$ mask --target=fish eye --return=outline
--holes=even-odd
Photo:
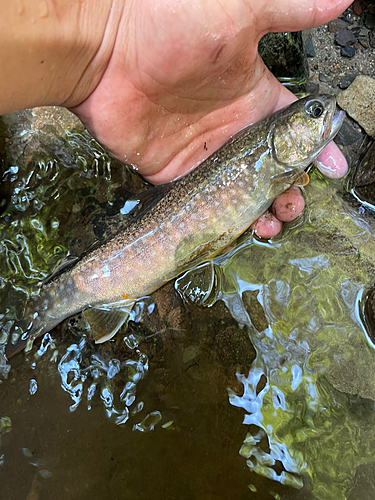
[[[313,101],[308,103],[307,102],[306,111],[306,112],[312,116],[314,118],[318,118],[323,114],[324,110],[324,106],[318,101]]]

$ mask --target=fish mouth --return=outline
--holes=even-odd
[[[336,111],[336,106],[335,109],[336,112],[332,115],[331,121],[330,119],[325,129],[324,138],[327,142],[330,141],[336,136],[342,125],[345,117],[345,112],[341,110],[340,111]]]

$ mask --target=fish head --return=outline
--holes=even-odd
[[[336,111],[336,101],[333,96],[325,95],[317,95],[304,98],[281,110],[276,114],[270,130],[269,143],[274,158],[280,165],[296,168],[305,169],[311,162],[335,136],[342,125],[345,115],[343,111]]]

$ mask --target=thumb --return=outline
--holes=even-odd
[[[259,22],[266,32],[291,31],[297,31],[318,26],[338,17],[352,2],[352,0],[317,0],[313,1],[309,0],[272,0],[262,4],[262,10],[259,10]]]

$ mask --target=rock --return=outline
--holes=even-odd
[[[374,481],[375,473],[375,466],[374,462],[369,464],[363,464],[358,467],[356,471],[354,481],[346,495],[347,500],[373,500],[375,497],[375,485]]]
[[[311,35],[307,37],[304,43],[304,45],[306,57],[312,58],[316,56],[315,50],[313,44]]]
[[[183,350],[183,355],[182,357],[183,363],[187,363],[191,361],[197,357],[199,353],[199,349],[197,346],[191,345],[187,347],[186,347],[184,351]]]
[[[353,33],[357,38],[361,30],[361,27],[359,26],[352,26],[349,28],[352,33]]]
[[[311,95],[314,94],[318,94],[319,92],[319,84],[317,83],[312,82],[308,82],[306,85],[306,92]]]
[[[354,13],[349,11],[349,12],[346,13],[345,18],[346,21],[351,24],[358,23],[358,22],[360,18]]]
[[[347,89],[350,85],[355,79],[357,75],[355,74],[347,74],[342,77],[339,82],[339,88],[343,90]]]
[[[332,33],[336,33],[338,30],[342,29],[346,29],[349,25],[348,23],[341,19],[336,19],[328,23],[328,31]]]
[[[369,47],[369,45],[367,41],[368,40],[363,39],[359,39],[359,42],[362,47],[366,49],[370,48]]]
[[[331,80],[330,76],[325,74],[320,73],[319,76],[319,81],[323,82],[324,83],[329,83]]]
[[[357,36],[361,38],[362,37],[367,39],[367,38],[369,34],[369,30],[367,28],[363,28],[363,26],[359,31]]]
[[[353,180],[353,186],[358,187],[367,186],[371,184],[375,184],[375,142],[368,138],[363,141],[364,145],[360,157]]]
[[[375,137],[375,81],[373,78],[366,76],[357,76],[353,83],[345,90],[337,96],[337,101],[340,107],[346,111],[370,136]]]
[[[350,58],[354,57],[355,53],[355,48],[351,46],[346,46],[348,47],[341,47],[341,48],[340,52],[341,56]]]
[[[359,201],[371,204],[373,207],[375,204],[375,142],[373,142],[371,146],[366,149],[358,164],[353,180],[353,186],[354,192]],[[374,289],[372,292],[368,294],[364,312],[366,319],[365,323],[368,329],[368,333],[374,343],[375,339],[375,300]]]
[[[374,48],[375,48],[375,31],[371,31],[369,34],[369,42],[371,47]]]
[[[345,147],[349,145],[353,144],[360,140],[362,140],[364,136],[364,132],[360,128],[358,125],[353,126],[348,120],[345,120],[342,126],[338,135],[336,136],[335,141],[336,144],[341,145]],[[357,131],[355,127],[357,127]]]
[[[371,30],[375,29],[375,15],[370,13],[366,13],[365,20],[364,19],[365,25],[366,27]]]
[[[360,0],[355,0],[352,5],[353,11],[355,14],[359,16],[362,12],[362,8]]]
[[[367,332],[373,344],[375,345],[375,290],[373,287],[368,293],[366,299],[363,314],[364,312],[364,323],[366,327]]]
[[[350,30],[346,29],[341,29],[337,31],[335,38],[335,43],[341,46],[341,47],[345,47],[349,45],[353,45],[357,40],[353,33]]]

